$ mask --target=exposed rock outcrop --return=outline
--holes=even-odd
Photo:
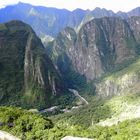
[[[61,139],[62,140],[95,140],[93,139],[85,138],[75,137],[69,136],[67,136]]]
[[[0,139],[3,140],[20,140],[20,139],[4,131],[1,131],[0,129]]]
[[[102,81],[97,84],[96,85],[96,93],[100,96],[107,96],[120,95],[127,94],[132,93],[130,94],[139,93],[140,91],[140,86],[139,88],[140,82],[140,78],[139,80],[140,74],[140,62],[139,58],[136,62],[130,65],[124,69],[114,73],[109,76],[105,77]]]

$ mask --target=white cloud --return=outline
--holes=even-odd
[[[20,0],[21,2],[28,3],[35,5],[47,6],[48,7],[65,8],[71,10],[73,10],[77,8],[87,9],[91,9],[92,10],[96,7],[104,8],[109,9],[110,9],[116,12],[120,10],[123,11],[128,11],[136,7],[140,6],[140,0]],[[7,5],[14,4],[15,4],[19,2],[19,0],[0,0],[0,7],[3,7]]]

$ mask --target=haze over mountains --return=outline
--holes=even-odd
[[[61,9],[51,8],[39,6],[32,6],[32,5],[19,2],[19,3],[15,5],[11,5],[6,7],[2,9],[0,9],[0,21],[1,23],[9,21],[14,19],[23,21],[23,22],[27,23],[32,26],[36,33],[43,38],[45,36],[43,35],[48,35],[54,37],[63,29],[68,26],[76,29],[80,24],[80,26],[82,25],[93,18],[110,17],[118,17],[127,18],[131,16],[139,16],[140,14],[140,9],[139,7],[127,13],[122,12],[114,13],[113,11],[104,9],[96,8],[93,10],[92,11],[88,10],[77,9],[73,11],[72,12],[65,9]]]
[[[27,29],[26,25],[20,26],[20,22],[9,23],[8,26],[4,24],[1,25],[1,38],[10,38],[13,43],[17,42],[15,40],[22,42],[23,48],[20,52],[24,55],[15,54],[9,55],[9,57],[18,55],[22,60],[20,61],[21,65],[20,67],[21,71],[19,78],[24,79],[17,83],[24,83],[24,86],[20,86],[19,89],[23,87],[23,90],[29,89],[24,93],[28,93],[28,100],[31,96],[32,103],[36,105],[38,98],[45,105],[50,95],[55,93],[62,86],[64,90],[63,82],[67,88],[78,88],[82,87],[88,83],[97,80],[106,74],[116,70],[125,65],[127,65],[138,57],[140,53],[140,32],[139,28],[140,24],[140,8],[137,8],[127,13],[123,13],[121,12],[115,13],[109,10],[97,8],[92,11],[77,9],[71,12],[67,10],[63,9],[48,8],[39,6],[34,6],[22,3],[18,3],[17,5],[8,6],[0,10],[0,22],[4,22],[12,20],[21,20],[31,25],[38,35],[42,38],[42,36],[52,36],[56,38],[53,41],[44,43],[46,48],[43,47],[40,41],[30,30],[28,31],[32,35],[25,34],[25,39],[23,35],[23,42],[19,38],[22,34],[22,32],[26,32],[23,28]],[[34,89],[31,84],[33,81],[40,87],[44,90],[50,92],[48,96],[43,90],[39,95],[36,92],[30,95],[30,90]],[[10,40],[6,42],[2,40],[1,44],[2,46],[6,45],[6,47],[2,48],[2,52],[5,52]],[[38,48],[32,52],[32,46],[35,41]],[[11,48],[7,51],[17,53],[13,50],[19,48]],[[4,61],[1,57],[1,65],[6,65]],[[7,91],[4,91],[1,100],[2,100]],[[62,84],[55,81],[60,81],[61,78],[63,80]],[[42,58],[38,60],[38,56],[42,55]],[[15,58],[11,58],[7,61],[11,61]],[[22,28],[20,33],[18,28]],[[15,37],[18,33],[20,36]],[[8,54],[1,53],[5,56]],[[48,68],[44,65],[48,64]],[[19,46],[18,42],[15,45]],[[4,68],[4,73],[7,75]],[[2,87],[6,85],[1,84]],[[42,49],[39,52],[38,49]],[[46,54],[43,54],[45,50]],[[4,75],[2,71],[1,75]],[[51,76],[50,73],[54,73]],[[8,63],[8,68],[10,68]]]
[[[134,138],[140,138],[139,120],[140,108],[140,31],[140,8],[138,7],[127,13],[121,12],[115,13],[110,10],[96,8],[92,11],[88,10],[77,9],[71,12],[65,9],[60,9],[35,6],[23,3],[19,3],[15,5],[8,6],[0,10],[0,99],[0,105],[11,106],[13,107],[0,107],[0,128],[20,137],[28,140],[32,139],[39,140],[45,139],[52,140],[59,140],[63,137],[69,135],[101,139],[126,140]],[[12,106],[18,106],[28,109],[32,109],[27,111]],[[48,116],[53,120],[54,124],[44,116]],[[121,122],[127,119],[133,119],[125,122]],[[78,97],[87,103],[81,102]],[[29,112],[34,110],[36,114]],[[132,128],[127,128],[128,126]]]

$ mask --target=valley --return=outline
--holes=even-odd
[[[0,139],[10,139],[14,140],[18,139],[25,140],[78,140],[82,139],[103,140],[140,140],[140,6],[128,12],[116,12],[98,7],[93,10],[88,10],[76,9],[72,11],[65,9],[60,9],[40,6],[36,6],[26,3],[19,2],[19,3],[5,7],[0,9]]]

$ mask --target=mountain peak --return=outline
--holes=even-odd
[[[20,1],[16,4],[19,5],[30,5],[32,4],[26,3]]]

